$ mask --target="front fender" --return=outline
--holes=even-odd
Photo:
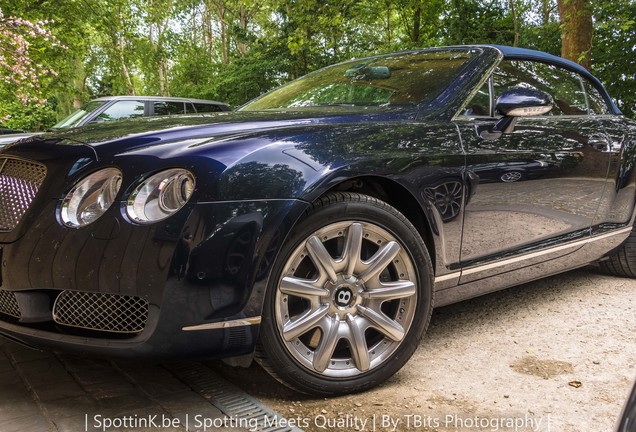
[[[437,275],[442,275],[455,271],[459,261],[463,209],[473,189],[465,171],[465,157],[455,126],[443,122],[423,123],[392,122],[372,125],[340,125],[336,128],[331,125],[316,126],[284,131],[277,131],[248,139],[260,141],[260,146],[229,165],[219,176],[219,200],[252,199],[296,199],[310,203],[331,190],[349,190],[376,196],[402,211],[422,233],[430,232],[433,237],[432,243]],[[441,193],[458,187],[452,209],[444,208],[444,199],[440,199]],[[245,142],[238,146],[245,149]]]

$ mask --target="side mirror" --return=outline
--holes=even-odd
[[[522,88],[515,88],[503,92],[496,101],[495,110],[505,116],[514,117],[520,117],[542,115],[550,111],[553,106],[552,97],[542,91]]]
[[[479,135],[483,138],[489,140],[497,139],[503,134],[512,132],[518,118],[522,117],[542,115],[550,111],[553,106],[553,101],[550,95],[538,90],[522,88],[515,88],[503,92],[496,101],[495,111],[503,115],[492,128],[479,131]]]

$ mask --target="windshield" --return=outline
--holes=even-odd
[[[245,111],[297,108],[307,108],[323,106],[384,107],[411,105],[430,102],[455,80],[465,64],[478,53],[474,50],[450,50],[395,54],[365,59],[356,60],[332,66],[307,75],[260,97],[240,109]]]
[[[64,129],[74,127],[91,113],[98,108],[103,105],[107,101],[91,101],[75,111],[67,117],[53,126],[52,129]]]

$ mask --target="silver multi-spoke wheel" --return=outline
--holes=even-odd
[[[413,262],[406,249],[394,235],[377,225],[359,221],[343,221],[328,225],[312,233],[290,254],[283,268],[275,299],[275,316],[277,328],[289,353],[308,370],[332,377],[352,377],[376,368],[392,356],[404,339],[413,321],[417,304],[417,277]]]
[[[273,376],[286,385],[299,391],[315,395],[326,396],[363,391],[384,381],[397,372],[414,353],[429,323],[433,301],[433,270],[427,248],[419,232],[405,216],[392,206],[371,196],[350,192],[331,192],[316,200],[292,229],[278,254],[268,283],[255,358]]]
[[[522,176],[522,173],[518,171],[509,171],[511,172],[506,172],[502,174],[501,174],[500,178],[502,182],[515,182],[521,180]]]

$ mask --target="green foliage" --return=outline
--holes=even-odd
[[[213,79],[210,95],[213,99],[227,102],[231,107],[238,107],[265,92],[282,84],[279,74],[280,59],[271,58],[259,52],[255,52],[236,60],[218,72]]]
[[[3,13],[31,20],[52,19],[51,30],[67,48],[63,55],[44,46],[33,52],[34,61],[48,65],[60,74],[42,81],[42,93],[50,102],[39,111],[33,106],[20,106],[11,95],[14,89],[0,83],[0,116],[10,110],[13,118],[5,124],[30,129],[46,128],[84,102],[100,95],[133,94],[187,96],[225,101],[235,107],[289,80],[329,64],[361,56],[431,46],[472,43],[515,44],[559,55],[561,47],[561,29],[555,0],[311,0],[64,0],[0,0]],[[636,53],[636,0],[600,0],[591,3],[595,20],[593,70],[605,83],[623,111],[630,116],[636,116]]]
[[[636,2],[629,0],[604,0],[593,3],[594,8],[593,13],[597,20],[596,32],[592,55],[592,63],[593,71],[604,83],[620,108],[625,115],[636,119],[636,49]]]
[[[36,131],[43,130],[56,122],[56,111],[53,103],[49,102],[42,107],[38,107],[35,103],[30,103],[26,105],[16,100],[6,101],[3,97],[3,102],[0,108],[0,118],[4,118],[6,114],[10,117],[1,126],[15,129],[26,130],[32,130]]]
[[[468,44],[491,43],[507,45],[513,45],[514,39],[514,24],[511,18],[502,5],[496,2],[485,2],[474,0],[451,0],[448,4],[443,28],[445,44]]]

